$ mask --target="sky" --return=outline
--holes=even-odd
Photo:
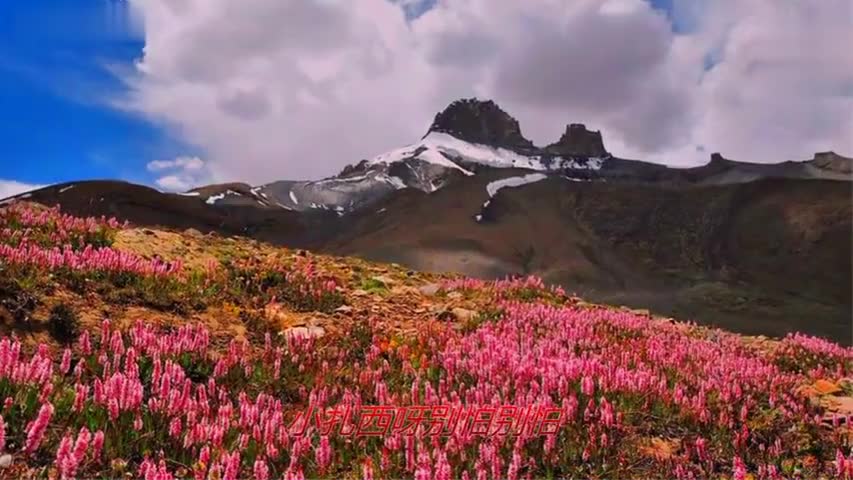
[[[345,165],[418,140],[436,113],[458,97],[491,98],[519,120],[524,134],[540,146],[555,141],[568,123],[583,123],[602,132],[607,147],[614,155],[680,166],[706,164],[712,151],[742,161],[767,162],[808,159],[818,150],[853,155],[853,7],[850,0],[449,0],[5,0],[0,3],[0,198],[38,185],[94,178],[118,178],[173,192],[212,182],[241,181],[257,184],[279,179],[313,179],[335,174]]]

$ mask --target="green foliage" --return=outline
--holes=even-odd
[[[366,278],[361,281],[359,288],[368,292],[380,294],[384,294],[388,292],[388,289],[385,283],[380,280],[376,278]]]

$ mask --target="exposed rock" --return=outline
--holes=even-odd
[[[418,288],[418,290],[422,295],[432,296],[436,294],[440,288],[440,285],[436,283],[432,283],[430,284],[424,285]]]
[[[575,303],[574,305],[580,308],[585,308],[589,309],[598,308],[602,306],[597,304],[581,300],[576,302]]]
[[[368,169],[369,165],[369,160],[363,159],[356,164],[347,165],[343,168],[339,174],[339,177],[346,177],[362,173]]]
[[[479,316],[478,312],[460,307],[455,307],[450,312],[455,319],[460,322],[466,322],[477,319]]]
[[[640,451],[646,456],[660,460],[668,460],[675,456],[681,447],[681,441],[676,439],[676,440],[665,439],[657,437],[654,437],[644,442],[645,444],[640,446]]]
[[[9,454],[3,454],[5,455],[0,455],[0,468],[5,468],[9,467],[12,463],[12,456]]]
[[[826,396],[821,399],[820,404],[829,411],[830,416],[833,412],[838,415],[853,415],[853,397],[845,396],[846,397],[830,396]]]
[[[837,173],[849,175],[853,172],[853,158],[848,158],[831,151],[827,152],[821,152],[815,153],[814,158],[809,162],[813,165],[819,168]]]
[[[568,124],[566,128],[565,132],[557,142],[546,147],[544,150],[548,153],[556,155],[572,157],[603,157],[609,155],[605,149],[600,131],[593,131],[587,130],[584,124]]]
[[[828,395],[836,393],[843,391],[839,386],[832,382],[822,379],[820,379],[813,384],[813,388],[818,395]]]
[[[507,148],[518,151],[531,150],[535,149],[531,141],[522,136],[518,121],[503,110],[491,100],[483,101],[472,98],[454,101],[442,111],[437,114],[428,132],[438,132],[450,134],[460,139],[470,142]]]
[[[394,286],[391,290],[391,293],[395,295],[416,295],[420,294],[419,290],[413,286],[403,285]]]
[[[336,311],[334,312],[346,313],[350,312],[354,309],[351,306],[347,305],[342,305],[334,310]]]
[[[300,338],[318,338],[324,336],[326,332],[324,328],[319,326],[300,326],[287,329],[282,334],[287,337]]]
[[[264,309],[264,316],[271,324],[275,325],[278,329],[283,330],[296,326],[305,325],[306,322],[304,318],[289,310],[279,303],[269,303]]]
[[[372,280],[381,283],[385,286],[387,287],[392,285],[396,283],[397,282],[393,279],[387,276],[381,275],[377,276],[375,276],[370,279]]]

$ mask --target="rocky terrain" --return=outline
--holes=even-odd
[[[618,158],[607,151],[602,134],[571,123],[558,141],[540,148],[524,137],[519,123],[492,101],[458,100],[439,113],[419,142],[349,165],[336,177],[314,181],[280,181],[258,186],[236,183],[206,186],[176,195],[122,182],[76,182],[48,187],[20,197],[80,215],[107,215],[144,225],[243,235],[275,244],[405,265],[432,272],[453,271],[480,278],[498,278],[508,274],[535,274],[594,300],[641,308],[747,333],[780,336],[799,330],[845,343],[851,343],[851,230],[852,160],[832,152],[817,153],[813,159],[761,165],[735,161],[714,153],[707,165],[693,168],[672,168],[648,162]]]
[[[779,339],[738,335],[636,310],[593,303],[533,277],[488,281],[413,271],[399,266],[278,247],[242,237],[141,227],[108,218],[76,218],[36,204],[14,202],[0,209],[0,416],[0,477],[5,478],[363,478],[636,478],[807,479],[853,478],[851,418],[853,414],[853,349],[798,333]],[[381,414],[390,410],[421,408],[425,417],[382,425]],[[517,412],[549,410],[550,423],[521,421]],[[441,406],[461,413],[451,421]]]

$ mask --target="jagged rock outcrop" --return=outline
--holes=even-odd
[[[603,157],[609,155],[605,148],[600,131],[591,131],[586,128],[584,124],[574,123],[566,126],[566,130],[558,141],[544,148],[544,151],[549,154],[571,157]]]
[[[838,154],[832,151],[815,153],[813,159],[809,162],[816,167],[825,170],[846,175],[853,173],[853,158],[846,157]]]
[[[363,159],[356,164],[350,164],[345,166],[338,175],[340,177],[344,177],[356,174],[362,173],[369,168],[369,160]]]
[[[454,101],[446,108],[437,114],[427,133],[434,132],[446,133],[465,141],[510,149],[522,152],[535,150],[533,143],[522,135],[518,121],[503,110],[491,100],[483,101],[473,98]]]

